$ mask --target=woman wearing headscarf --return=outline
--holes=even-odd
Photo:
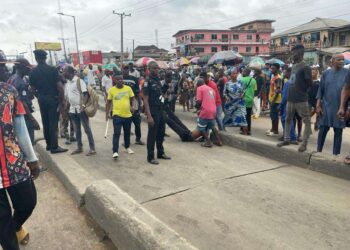
[[[225,115],[223,121],[224,127],[241,127],[244,135],[248,134],[248,126],[246,118],[246,110],[244,98],[244,88],[241,82],[237,80],[238,73],[239,73],[237,68],[232,68],[230,76],[230,81],[225,85],[224,94],[226,101],[224,108]]]

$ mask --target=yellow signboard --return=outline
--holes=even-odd
[[[60,51],[61,49],[61,43],[45,42],[35,42],[35,48],[38,49],[53,51]]]

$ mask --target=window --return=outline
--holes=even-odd
[[[217,34],[211,34],[211,40],[217,40]]]
[[[222,42],[228,42],[228,35],[226,34],[222,34]]]
[[[252,30],[253,29],[253,25],[249,25],[248,28],[248,30]]]
[[[217,52],[217,47],[211,47],[211,52]]]
[[[344,33],[340,33],[339,36],[339,46],[345,46],[346,42],[346,34]]]
[[[312,32],[311,35],[311,42],[319,41],[320,39],[320,32]]]
[[[196,53],[204,53],[204,48],[200,47],[196,47],[198,48],[195,48]]]
[[[228,51],[228,46],[227,45],[223,45],[221,49],[223,51]]]
[[[256,47],[256,53],[259,53],[259,47]]]
[[[233,40],[239,40],[239,34],[233,34]]]
[[[238,47],[232,47],[232,51],[237,52],[238,52]]]
[[[247,40],[252,40],[252,35],[251,34],[247,34]]]
[[[204,34],[195,34],[195,35],[194,39],[197,40],[205,39],[204,38]]]
[[[252,49],[251,47],[246,47],[246,52],[249,53],[253,50]]]

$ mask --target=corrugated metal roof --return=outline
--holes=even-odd
[[[272,38],[275,38],[288,35],[311,31],[328,29],[335,28],[350,24],[350,22],[340,19],[319,18],[316,18],[306,23],[290,29],[272,36]]]

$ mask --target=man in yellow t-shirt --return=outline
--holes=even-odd
[[[130,148],[130,134],[132,118],[132,113],[134,112],[136,105],[136,100],[133,93],[132,89],[128,86],[124,85],[122,76],[117,76],[113,79],[116,84],[115,86],[109,89],[108,94],[106,106],[106,120],[108,120],[112,111],[113,127],[114,127],[113,142],[113,158],[115,159],[119,157],[118,151],[119,147],[119,140],[121,132],[121,128],[123,127],[124,135],[124,145],[127,153],[131,154],[135,153]],[[130,104],[132,101],[132,107]]]

